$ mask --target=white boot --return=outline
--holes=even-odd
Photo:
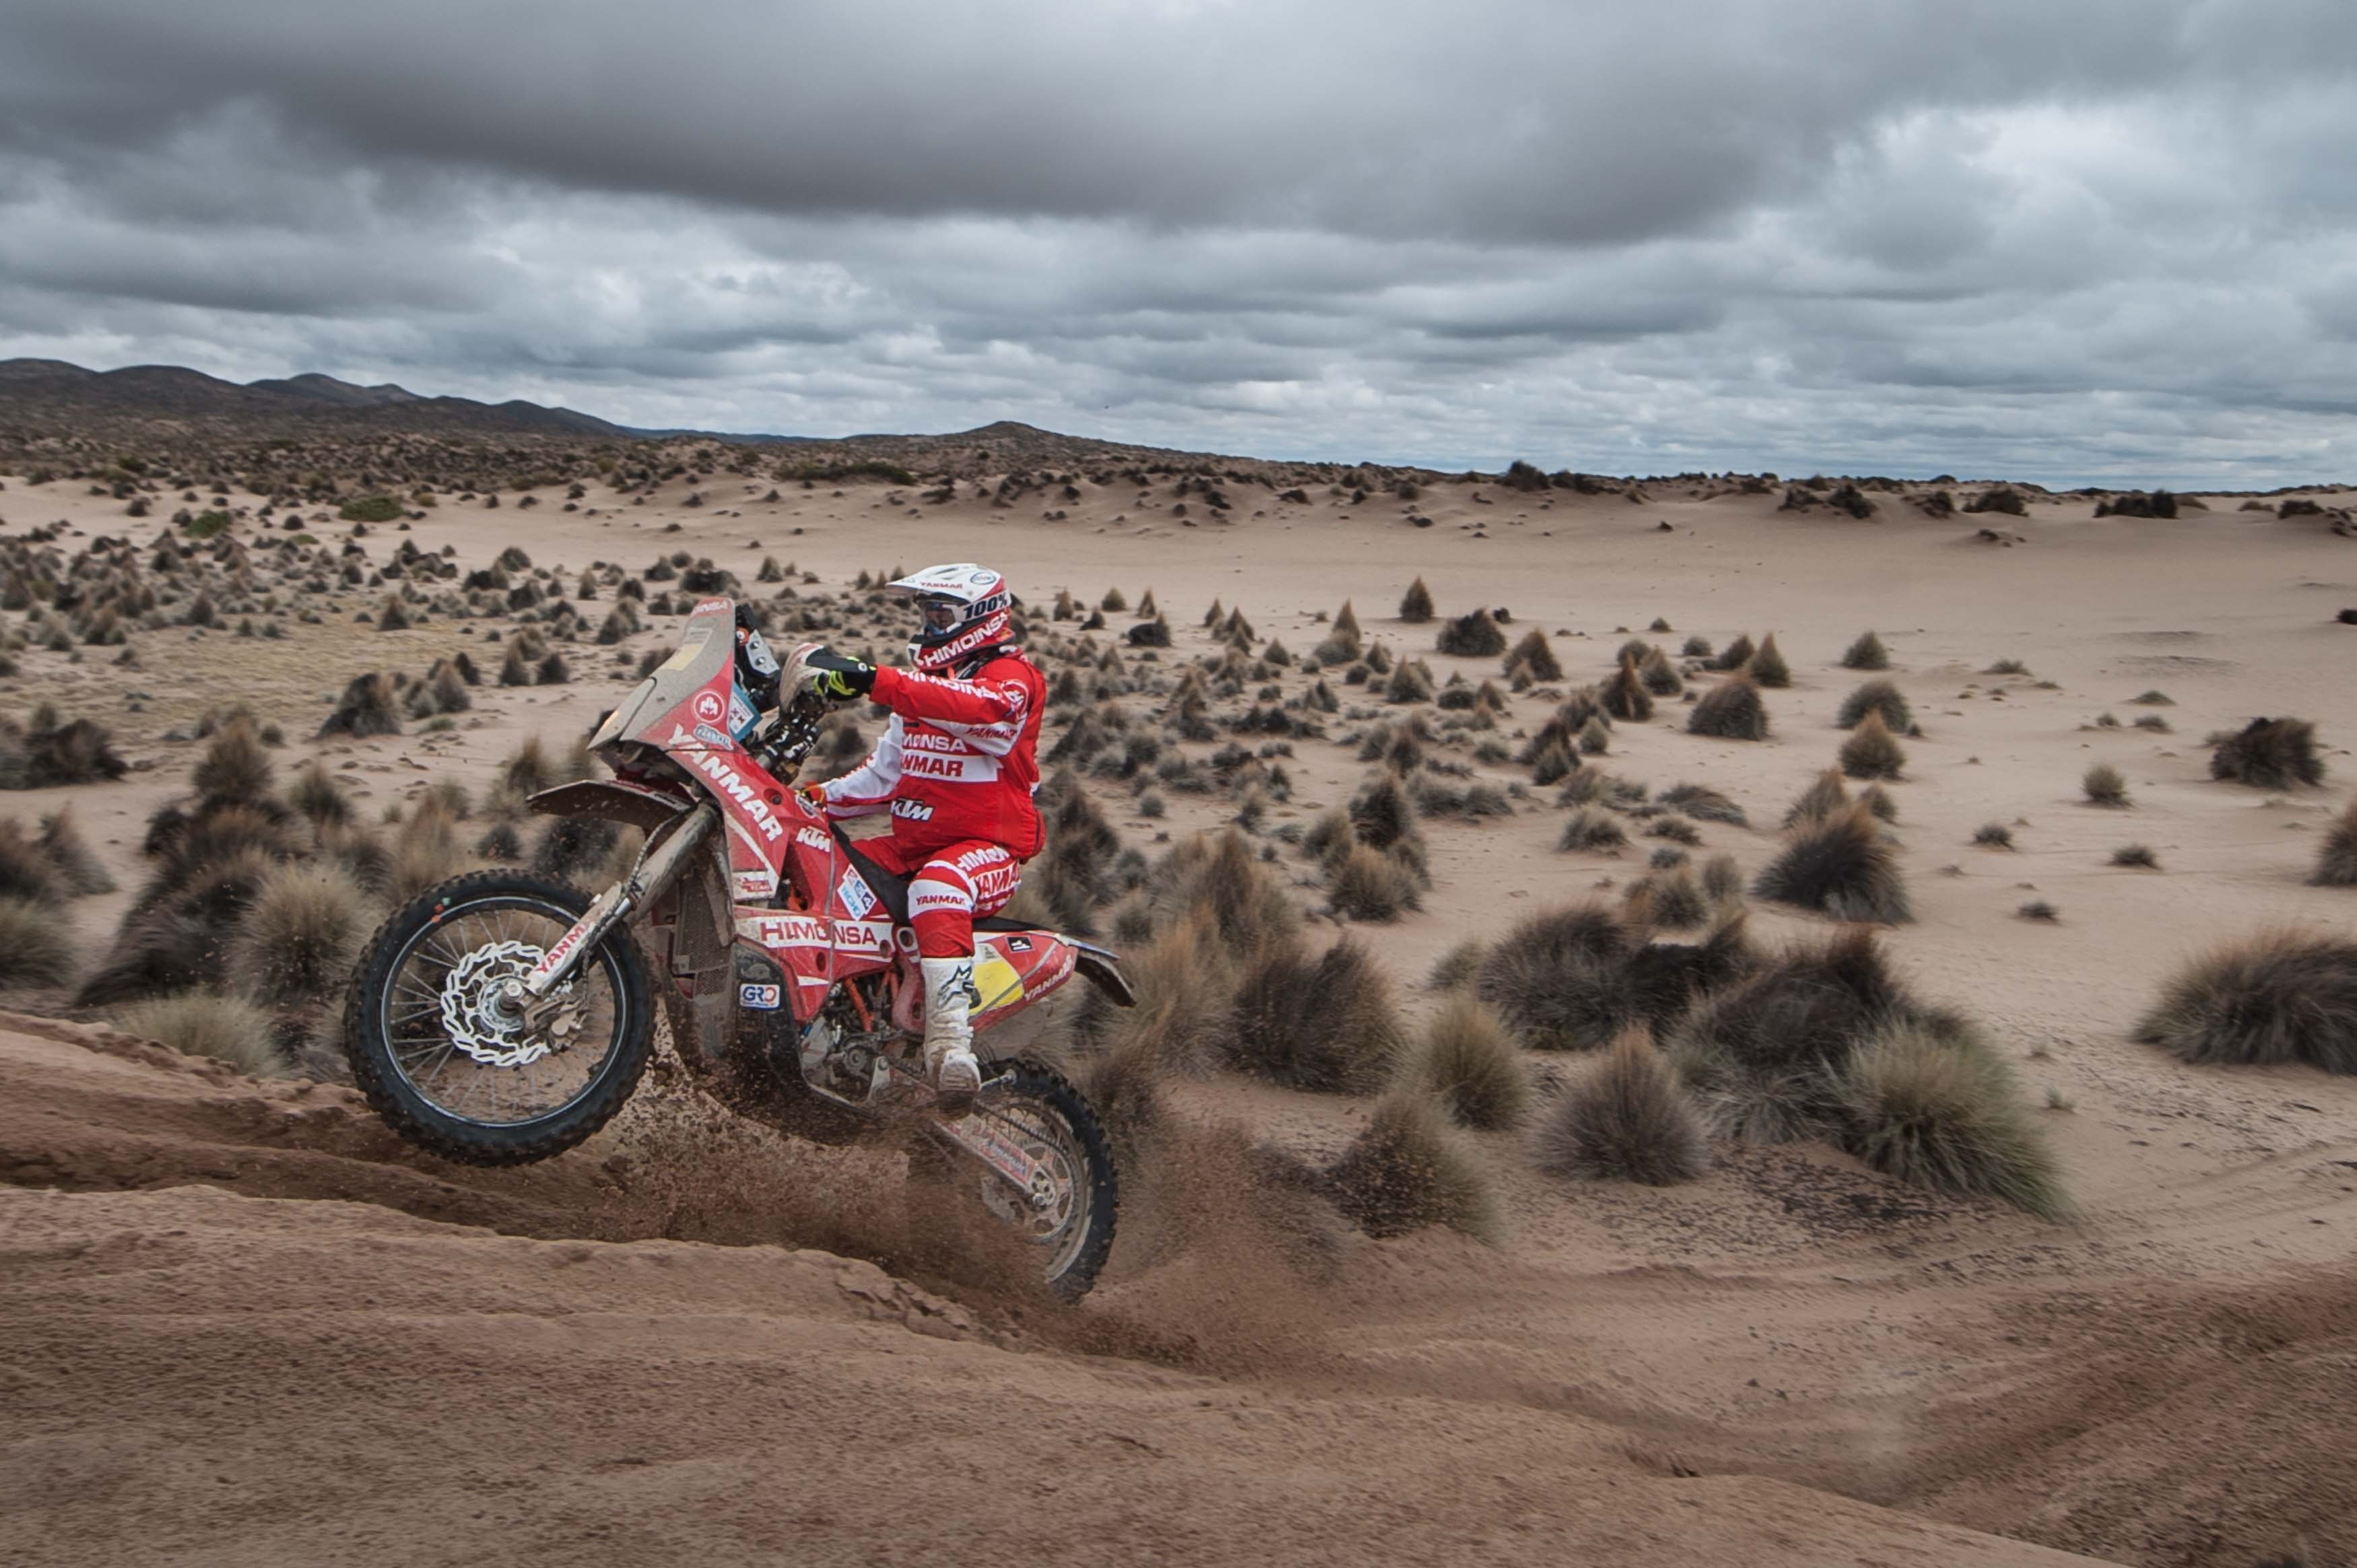
[[[969,1100],[980,1086],[979,1064],[972,1047],[973,958],[969,956],[952,958],[922,957],[920,968],[925,992],[923,1058],[936,1089],[946,1101]]]

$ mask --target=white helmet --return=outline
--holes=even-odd
[[[949,671],[983,651],[1008,641],[1011,631],[1011,596],[1002,576],[989,568],[970,563],[934,565],[886,585],[890,592],[917,600],[925,618],[908,647],[910,664],[920,671],[938,674]]]

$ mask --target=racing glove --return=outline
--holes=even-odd
[[[802,682],[804,688],[827,700],[838,702],[849,701],[870,693],[877,672],[873,665],[840,654],[822,645],[802,653]]]

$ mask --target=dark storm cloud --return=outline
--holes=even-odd
[[[1464,462],[1520,453],[1598,467],[1830,464],[2090,476],[2160,462],[2152,478],[2223,477],[2297,457],[2306,471],[2357,468],[2348,419],[2357,381],[2357,7],[2298,0],[1999,0],[1941,8],[1866,0],[1654,0],[1650,4],[1069,3],[633,5],[378,0],[366,8],[145,0],[0,6],[0,349],[111,363],[175,360],[242,376],[318,369],[448,391],[563,401],[640,423],[805,430],[954,427],[1000,416],[1160,443]]]

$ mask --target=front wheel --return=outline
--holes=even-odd
[[[997,1145],[1001,1159],[1028,1165],[1030,1178],[1023,1185],[941,1129],[929,1129],[911,1156],[911,1176],[955,1193],[968,1212],[1004,1227],[1041,1252],[1041,1275],[1050,1293],[1067,1304],[1090,1291],[1113,1246],[1117,1210],[1117,1179],[1109,1140],[1092,1108],[1075,1088],[1052,1069],[1027,1060],[991,1063],[971,1111],[955,1123],[971,1139],[977,1135]]]
[[[461,875],[431,888],[394,913],[372,936],[356,969],[345,1008],[344,1045],[357,1084],[380,1115],[405,1139],[438,1155],[490,1166],[537,1161],[571,1149],[602,1127],[630,1097],[651,1051],[651,986],[637,945],[618,929],[582,960],[569,980],[550,993],[557,1005],[533,1026],[508,1013],[500,995],[504,982],[524,977],[589,906],[591,897],[564,881],[495,869]]]

